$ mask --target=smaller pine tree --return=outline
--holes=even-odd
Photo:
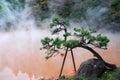
[[[52,22],[50,24],[50,28],[53,29],[52,32],[53,35],[58,33],[63,32],[63,38],[56,37],[56,38],[45,37],[45,38],[41,40],[42,46],[44,46],[40,49],[45,49],[49,52],[48,53],[46,57],[46,59],[48,59],[54,55],[55,53],[60,51],[60,49],[64,49],[65,51],[65,55],[63,61],[63,62],[60,73],[59,78],[61,77],[62,72],[68,51],[70,51],[72,56],[73,64],[75,72],[76,72],[75,62],[73,54],[73,49],[77,48],[77,47],[86,49],[93,53],[94,56],[99,59],[103,61],[104,62],[106,67],[110,69],[112,69],[116,68],[116,66],[112,64],[110,64],[104,61],[103,58],[92,48],[95,47],[101,49],[107,49],[107,46],[109,42],[109,39],[107,37],[100,34],[96,35],[92,35],[97,31],[88,29],[80,28],[75,28],[73,29],[74,33],[70,32],[67,27],[69,24],[68,25],[68,20],[63,19],[58,17],[54,17],[52,20]],[[75,37],[74,39],[70,39],[69,37]]]

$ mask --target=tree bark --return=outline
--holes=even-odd
[[[67,47],[64,58],[62,64],[61,70],[59,76],[58,80],[59,79],[60,79],[63,69],[66,58],[68,50],[68,47]]]
[[[70,48],[71,52],[72,58],[74,69],[75,73],[76,71],[76,67],[74,57],[72,48],[71,50]]]

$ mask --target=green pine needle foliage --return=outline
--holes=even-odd
[[[52,20],[51,24],[50,22],[50,28],[54,29],[53,30],[52,32],[53,34],[58,33],[60,33],[62,31],[63,36],[62,37],[64,38],[58,38],[60,37],[54,38],[46,37],[43,39],[41,41],[43,47],[40,49],[47,49],[48,53],[48,56],[47,54],[46,59],[50,59],[48,58],[52,57],[53,53],[54,53],[60,49],[64,49],[63,48],[65,49],[70,48],[68,49],[73,49],[77,47],[85,46],[89,46],[90,47],[89,45],[91,45],[98,48],[106,48],[109,42],[109,39],[107,37],[100,34],[96,35],[94,33],[94,35],[92,34],[96,31],[92,30],[83,28],[74,28],[73,31],[75,32],[73,32],[68,31],[67,27],[68,28],[66,24],[68,24],[67,20],[63,19],[64,18],[55,17]],[[77,37],[73,39],[68,38],[71,37]]]

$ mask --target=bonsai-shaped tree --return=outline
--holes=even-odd
[[[104,62],[106,69],[115,69],[116,67],[115,65],[107,63],[107,62],[103,60],[103,58],[92,48],[94,47],[102,49],[107,49],[107,46],[109,42],[109,40],[106,36],[102,36],[101,34],[96,35],[96,36],[92,34],[96,31],[94,31],[89,29],[79,28],[74,28],[72,32],[69,32],[67,28],[68,24],[68,21],[64,19],[58,17],[54,17],[52,20],[52,24],[51,22],[50,27],[52,29],[52,33],[53,35],[61,32],[63,33],[63,38],[56,37],[56,38],[45,37],[45,38],[41,40],[42,46],[44,46],[40,49],[47,49],[47,54],[46,59],[48,59],[54,55],[54,54],[59,52],[61,48],[62,49],[66,50],[65,51],[65,53],[61,69],[59,76],[60,79],[63,69],[64,65],[68,51],[72,52],[71,53],[73,62],[74,70],[76,73],[75,59],[74,61],[73,49],[77,48],[78,47],[83,48],[88,50],[98,59]],[[69,38],[71,36],[76,38],[72,39]]]

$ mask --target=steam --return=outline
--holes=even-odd
[[[17,75],[17,76],[13,73],[11,69],[7,68],[3,69],[5,70],[0,71],[0,79],[3,80],[30,80],[30,79],[27,74],[19,72]],[[31,80],[36,80],[34,79],[33,79]]]
[[[35,19],[35,15],[33,16],[32,10],[32,6],[30,4],[34,1],[32,0],[24,0],[26,1],[22,3],[18,0],[13,0],[8,1],[2,0],[0,2],[0,4],[3,4],[0,7],[1,7],[0,12],[0,30],[4,31],[9,30],[18,29],[16,30],[24,29],[28,30],[31,29],[35,29],[36,27]],[[119,25],[115,23],[106,23],[104,20],[108,14],[109,10],[110,1],[98,1],[97,3],[97,0],[93,1],[91,0],[87,1],[77,0],[68,0],[68,2],[72,1],[73,3],[73,9],[75,8],[78,10],[76,11],[81,10],[83,15],[79,20],[81,21],[76,22],[78,24],[80,24],[74,27],[86,27],[98,29],[102,29],[101,28],[105,30],[108,29],[112,30],[111,27],[112,29],[115,25]],[[67,3],[67,0],[51,0],[50,2],[49,0],[48,6],[49,10],[49,14],[51,14],[51,18],[52,17],[56,15],[59,15],[59,11],[63,8],[64,4]],[[97,4],[97,6],[93,7],[90,6],[89,3],[92,4],[92,2]],[[74,13],[74,11],[72,12],[71,10],[70,16],[73,13]],[[39,23],[39,24],[43,24],[40,20]],[[46,21],[43,23],[48,23],[48,21]],[[119,27],[115,27],[116,30]],[[82,10],[82,8],[84,9],[86,10]],[[79,15],[81,15],[80,13]],[[16,6],[13,6],[14,5]],[[79,8],[76,8],[77,7]]]
[[[56,13],[59,7],[60,8],[63,4],[64,6],[64,0],[58,0],[60,1],[56,0],[51,0],[48,5],[50,10],[52,13],[53,14],[57,15],[57,13]]]
[[[52,77],[56,78],[58,77],[61,66],[62,60],[63,60],[63,56],[59,56],[61,55],[59,53],[58,56],[56,56],[47,61],[45,59],[45,51],[41,51],[39,50],[41,46],[40,40],[45,37],[50,35],[51,37],[50,32],[47,28],[50,22],[50,19],[47,19],[42,22],[41,20],[40,24],[41,28],[37,29],[34,16],[32,14],[32,9],[30,5],[31,0],[27,0],[23,3],[19,2],[19,0],[0,0],[0,32],[0,80],[37,80],[37,78],[44,77],[48,77],[52,78]],[[86,20],[83,16],[78,23],[76,23],[72,21],[70,21],[70,26],[72,27],[76,27],[99,28],[103,27],[105,25],[102,21],[104,17],[101,17],[108,11],[108,7],[99,6],[95,8],[88,7],[85,14]],[[95,49],[102,55],[105,60],[116,64],[119,68],[120,66],[119,60],[120,54],[120,50],[118,49],[120,46],[120,38],[119,33],[114,34],[108,31],[101,29],[98,32],[103,34],[103,33],[110,38],[110,43],[108,46],[108,50],[104,51]],[[86,60],[87,59],[92,57],[92,56],[89,51],[88,51],[81,49],[75,49],[74,52],[77,69],[79,67],[80,63]],[[57,8],[59,7],[60,8],[63,4],[64,6],[64,0],[51,0],[49,4],[49,8],[51,12],[53,12],[51,17],[52,19],[53,15],[57,15]],[[72,63],[71,56],[69,53],[67,59],[63,73],[64,74],[69,76],[74,74]],[[83,0],[74,0],[75,4],[79,3]],[[10,1],[14,1],[15,4],[16,2],[16,6],[13,6]],[[109,27],[109,24],[105,26]],[[61,51],[62,54],[65,51]]]
[[[0,7],[1,7],[0,12],[0,18],[1,16],[0,21],[0,30],[5,31],[5,30],[14,29],[30,29],[35,28],[34,16],[33,18],[32,13],[31,8],[29,4],[31,0],[25,0],[25,4],[24,2],[25,5],[21,5],[24,3],[20,3],[19,0],[14,0],[14,1],[10,3],[9,1],[1,0],[0,2],[1,6]],[[16,6],[13,6],[14,5]]]
[[[90,8],[87,9],[86,16],[87,20],[86,18],[87,21],[85,22],[89,22],[87,23],[91,25],[88,27],[98,28],[103,26],[103,24],[102,18],[104,17],[101,17],[105,15],[104,14],[109,10],[105,7],[98,7],[94,9]]]

